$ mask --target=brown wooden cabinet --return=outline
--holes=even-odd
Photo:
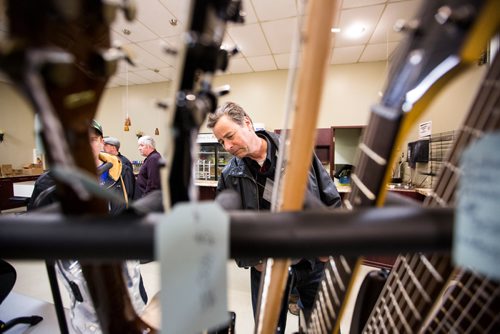
[[[329,173],[332,178],[334,173],[332,160],[333,158],[333,128],[318,128],[316,133],[315,152],[322,164],[326,168]],[[275,129],[274,132],[280,134],[282,130],[280,129]]]
[[[13,183],[19,182],[32,181],[36,180],[40,175],[23,175],[21,176],[4,177],[0,178],[0,210],[5,210],[20,207],[26,204],[23,200],[17,200],[13,198],[14,194],[13,193]]]

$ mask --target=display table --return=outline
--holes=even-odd
[[[7,333],[12,334],[30,333],[39,334],[50,334],[59,333],[59,328],[56,314],[54,304],[23,295],[12,291],[0,305],[0,320],[6,322],[17,317],[37,315],[43,317],[42,321],[36,325],[30,328],[28,325],[22,324],[17,325],[10,329]],[[69,319],[68,309],[65,309],[67,319]],[[69,327],[70,333],[74,332]]]

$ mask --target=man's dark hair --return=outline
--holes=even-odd
[[[241,106],[233,102],[226,102],[218,108],[213,114],[209,114],[208,118],[207,127],[210,128],[214,128],[216,124],[222,116],[226,115],[232,120],[239,125],[243,127],[245,117],[248,117],[253,126],[253,123],[249,115],[245,112]]]

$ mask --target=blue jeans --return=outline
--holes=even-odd
[[[308,260],[302,259],[300,262],[290,267],[288,282],[282,302],[280,315],[276,332],[280,334],[285,332],[288,304],[289,293],[293,287],[295,288],[299,296],[298,306],[302,309],[307,321],[313,308],[317,290],[323,276],[324,266],[323,262],[316,259],[312,265]],[[259,290],[262,274],[253,267],[251,269],[251,285],[252,303],[254,315],[254,320],[256,317],[256,310],[258,306]]]

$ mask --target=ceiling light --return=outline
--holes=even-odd
[[[346,37],[354,39],[357,38],[361,37],[366,31],[366,27],[360,24],[354,24],[345,30],[345,33]]]
[[[131,33],[132,32],[128,29],[125,28],[121,31],[126,35],[130,35]]]
[[[331,30],[332,33],[340,33],[341,31],[342,30],[338,27],[332,27]]]

